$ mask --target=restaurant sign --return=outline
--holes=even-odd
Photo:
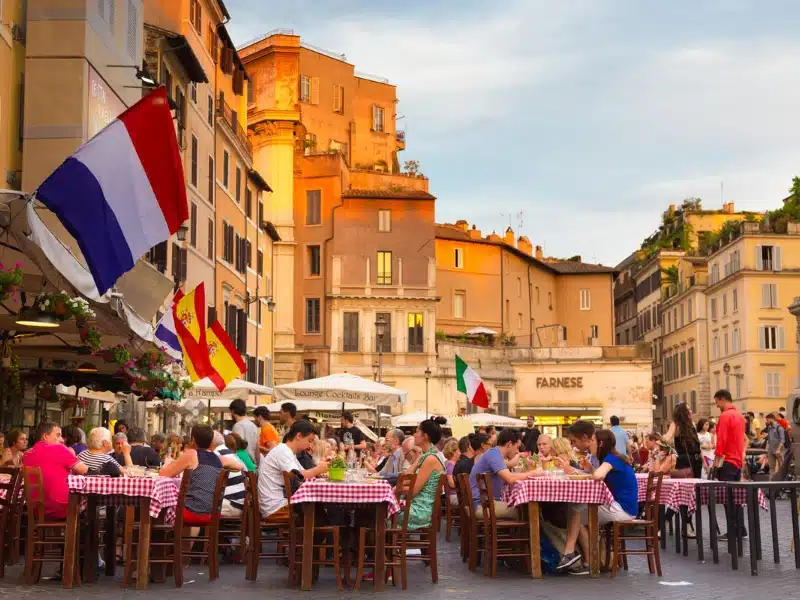
[[[583,377],[536,377],[536,388],[583,388]]]
[[[124,102],[115,94],[111,88],[93,68],[89,66],[88,85],[88,99],[87,140],[93,137],[114,120],[127,108]]]

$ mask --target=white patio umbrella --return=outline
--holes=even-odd
[[[272,395],[273,388],[237,379],[232,380],[221,393],[208,377],[194,383],[193,387],[184,393],[184,400],[200,400],[206,402],[209,416],[212,408],[227,408],[232,400],[241,399],[247,401],[249,394],[260,395]]]
[[[429,412],[427,414],[423,411],[417,411],[411,413],[403,414],[392,418],[392,425],[395,427],[415,427],[425,420],[439,415]]]
[[[407,392],[369,379],[346,373],[342,373],[278,386],[273,388],[273,398],[277,401],[331,400],[340,402],[340,407],[349,402],[366,404],[371,406],[403,404],[407,403]]]
[[[481,326],[470,329],[464,332],[464,335],[497,335],[497,332],[486,327]]]
[[[468,415],[468,417],[476,427],[486,426],[505,427],[522,427],[524,421],[514,418],[491,413],[481,412]]]

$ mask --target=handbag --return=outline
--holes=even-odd
[[[682,468],[670,470],[670,476],[673,478],[693,478],[694,474],[694,470],[691,466]],[[683,443],[685,454],[692,464],[700,460],[700,453],[690,454],[688,451],[685,438],[681,435],[681,439]]]

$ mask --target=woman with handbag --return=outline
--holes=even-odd
[[[677,454],[676,466],[670,475],[674,478],[701,478],[702,470],[702,461],[700,441],[691,417],[691,413],[686,403],[679,403],[673,411],[673,420],[667,432],[661,439],[673,445]]]

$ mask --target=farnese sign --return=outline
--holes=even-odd
[[[583,388],[583,377],[563,377],[536,377],[536,388]]]

